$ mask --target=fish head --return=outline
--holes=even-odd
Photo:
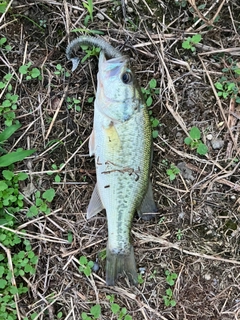
[[[107,59],[103,51],[101,50],[99,60],[98,86],[95,106],[106,116],[114,122],[124,122],[130,119],[135,113],[139,111],[142,106],[142,96],[134,74],[129,65],[129,59],[125,56],[109,59]]]

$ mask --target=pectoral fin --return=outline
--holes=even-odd
[[[149,220],[153,218],[156,214],[158,211],[158,210],[154,201],[153,196],[152,185],[150,180],[149,179],[148,189],[147,191],[140,207],[138,210],[138,213],[139,217],[145,220]]]
[[[96,215],[98,213],[102,210],[104,209],[104,208],[99,195],[98,190],[97,184],[96,184],[93,192],[91,197],[89,205],[87,209],[87,219],[89,219]]]
[[[93,130],[90,136],[89,143],[89,155],[92,156],[94,155],[95,151],[95,137],[94,130]]]

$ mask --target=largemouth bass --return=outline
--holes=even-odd
[[[152,134],[148,111],[143,99],[135,77],[130,67],[128,58],[117,52],[108,50],[111,46],[107,43],[101,42],[102,51],[100,52],[97,90],[94,106],[94,124],[89,143],[90,156],[95,155],[95,161],[97,180],[87,211],[87,218],[90,218],[102,210],[106,208],[108,229],[108,236],[106,266],[106,285],[114,285],[119,274],[125,273],[133,284],[137,284],[137,274],[133,248],[130,237],[130,232],[134,214],[137,210],[141,217],[144,213],[157,212],[153,197],[152,189],[149,177],[150,173],[152,148]],[[106,55],[111,58],[107,60]]]

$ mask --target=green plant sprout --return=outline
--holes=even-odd
[[[90,18],[93,23],[93,1],[91,0],[87,0],[87,3],[83,2],[83,6],[88,10],[89,15],[86,16],[84,20],[84,26],[88,26],[87,25],[89,21]]]
[[[97,47],[94,46],[89,49],[90,48],[86,45],[81,45],[82,50],[85,51],[86,55],[82,58],[81,63],[83,63],[89,58],[93,56],[98,56],[101,50],[101,48]]]
[[[138,284],[142,284],[144,281],[144,280],[141,273],[139,274],[138,275]]]
[[[163,217],[160,218],[158,224],[162,224],[165,220],[167,218],[163,216]]]
[[[37,68],[30,68],[31,66],[31,62],[28,63],[19,67],[19,73],[26,76],[26,80],[29,80],[37,78],[41,79],[40,78],[40,70]]]
[[[66,102],[67,100],[67,106],[68,110],[74,110],[78,112],[82,111],[81,110],[81,105],[80,107],[81,100],[75,98],[67,97]]]
[[[1,104],[0,107],[0,115],[2,114],[5,119],[5,122],[4,122],[6,126],[11,126],[16,116],[15,112],[14,112],[17,108],[17,104],[19,96],[17,95],[11,94],[9,91],[4,97],[4,99]]]
[[[92,261],[88,261],[87,257],[83,256],[81,256],[79,260],[80,265],[79,267],[79,271],[83,272],[88,278],[91,275],[92,271],[92,267],[94,266],[94,262]]]
[[[201,134],[200,130],[196,127],[192,127],[189,133],[189,137],[186,137],[184,140],[185,144],[187,144],[192,150],[197,149],[197,153],[201,155],[206,155],[208,151],[208,147],[200,140],[201,136]]]
[[[183,236],[183,231],[181,229],[177,229],[179,230],[177,231],[176,236],[179,242],[182,238]]]
[[[200,34],[197,34],[191,37],[188,37],[187,39],[182,42],[182,48],[189,50],[191,50],[193,52],[197,51],[196,50],[195,45],[199,43],[201,41],[202,37]]]
[[[40,19],[39,21],[39,25],[44,28],[46,28],[46,26],[47,20],[45,19]]]
[[[61,66],[61,64],[57,64],[56,67],[56,72],[55,70],[54,74],[59,76],[64,75],[66,76],[64,77],[70,77],[70,73],[67,71],[65,71],[64,67]]]
[[[89,97],[87,100],[88,103],[92,103],[93,102],[95,97]]]
[[[153,102],[153,96],[159,94],[159,89],[156,88],[157,84],[157,82],[155,78],[151,79],[147,86],[147,88],[143,88],[142,86],[141,90],[143,94],[144,98],[146,102],[147,107],[148,107],[152,106]]]
[[[155,279],[157,272],[155,269],[149,276],[149,279]]]
[[[7,91],[3,97],[2,101],[0,105],[0,117],[1,115],[3,116],[5,120],[4,124],[7,126],[12,126],[14,120],[16,116],[15,111],[17,109],[17,105],[19,96],[11,93],[12,89],[12,84],[11,86],[10,82],[12,78],[12,74],[6,74],[0,83],[0,89],[5,89],[6,87]]]
[[[67,236],[68,242],[71,243],[73,242],[73,233],[70,231],[68,231]]]
[[[173,286],[175,282],[176,278],[177,280],[177,275],[176,273],[172,273],[168,270],[165,271],[166,278],[166,282],[171,286]]]
[[[63,317],[63,313],[61,311],[57,313],[57,319],[61,319]]]
[[[9,73],[7,74],[3,77],[2,81],[0,81],[0,89],[1,89],[5,88],[8,84],[9,82],[12,78],[13,77],[12,74]],[[8,91],[10,91],[9,89]]]
[[[235,98],[237,103],[240,103],[240,98],[238,95],[239,90],[235,82],[228,81],[226,77],[221,77],[218,82],[217,81],[214,85],[216,88],[218,92],[217,93],[219,97],[223,97],[225,99],[229,97]],[[240,72],[240,69],[234,70],[238,72]]]
[[[39,214],[39,212],[42,212],[46,214],[49,214],[51,211],[48,205],[48,203],[51,203],[55,196],[55,190],[51,188],[41,194],[38,190],[35,194],[35,205],[32,205],[29,209],[26,215],[27,215],[28,218],[33,217]]]
[[[106,258],[106,249],[105,249],[101,251],[100,251],[98,255],[99,259],[101,259],[103,262]]]
[[[46,174],[51,175],[55,174],[54,181],[58,183],[62,180],[61,179],[60,175],[55,173],[56,172],[49,172]],[[64,163],[60,164],[58,167],[56,164],[52,164],[51,167],[53,170],[60,170],[64,165]]]
[[[127,314],[127,310],[124,306],[124,308],[122,308],[116,303],[114,303],[115,299],[113,295],[108,295],[105,297],[109,300],[110,304],[110,307],[113,314],[116,315],[118,320],[132,320],[132,318],[131,316]]]
[[[172,181],[176,178],[177,174],[181,173],[180,172],[180,169],[173,164],[172,165],[171,163],[170,168],[169,170],[168,168],[166,172],[169,177],[170,181]]]
[[[167,288],[169,289],[166,289],[165,293],[167,294],[163,296],[164,303],[166,307],[170,307],[168,306],[174,307],[176,306],[176,302],[173,298],[173,293],[171,288]]]
[[[167,294],[163,296],[163,300],[166,307],[170,306],[172,307],[176,306],[176,302],[173,298],[173,292],[171,288],[167,288],[165,292]],[[172,273],[168,270],[166,270],[165,273],[166,277],[166,281],[168,285],[173,286],[175,283],[176,278],[177,280],[177,275],[176,273]]]
[[[11,51],[12,47],[11,46],[6,44],[7,40],[7,38],[3,37],[4,38],[0,38],[0,49],[2,48],[4,50],[8,52]],[[0,5],[1,7],[1,3]]]
[[[83,320],[87,320],[98,319],[100,317],[101,313],[101,306],[97,304],[97,305],[92,306],[90,310],[90,316],[86,315],[88,314],[84,312],[83,311],[81,315],[82,319]]]
[[[142,93],[147,106],[147,107],[151,107],[153,103],[153,97],[154,95],[158,95],[160,91],[157,87],[156,89],[157,83],[156,79],[151,79],[146,88],[141,88]],[[159,126],[159,120],[152,116],[152,110],[149,110],[150,119],[152,128],[152,134],[153,138],[157,138],[158,134],[158,130],[155,129]]]

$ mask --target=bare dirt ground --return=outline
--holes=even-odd
[[[19,214],[19,231],[24,227],[33,238],[31,243],[39,257],[36,274],[28,280],[29,292],[18,304],[21,316],[29,316],[33,311],[38,313],[38,319],[57,319],[57,313],[62,312],[62,319],[81,319],[81,312],[89,313],[90,307],[100,303],[102,311],[101,319],[118,319],[112,312],[107,295],[114,295],[116,304],[126,308],[132,319],[186,319],[191,320],[220,319],[225,320],[240,319],[240,261],[239,257],[240,229],[240,185],[239,156],[240,108],[235,99],[237,94],[219,98],[214,85],[223,75],[238,88],[240,81],[233,68],[240,67],[240,4],[238,0],[164,1],[157,0],[93,1],[93,19],[84,24],[88,11],[80,0],[58,1],[45,0],[37,1],[14,0],[8,13],[1,17],[0,34],[6,37],[13,50],[1,54],[0,73],[2,78],[9,70],[18,72],[20,66],[29,62],[41,71],[42,78],[28,81],[23,77],[16,76],[15,91],[21,98],[17,110],[17,118],[23,125],[14,140],[15,147],[36,148],[36,153],[16,169],[29,173],[35,190],[44,191],[52,186],[56,193],[49,216],[41,214],[31,219],[26,218],[24,211]],[[92,57],[79,66],[75,72],[71,73],[71,63],[66,60],[65,50],[68,43],[86,29],[104,32],[101,36],[118,49],[131,57],[140,85],[145,88],[152,78],[156,79],[160,94],[153,94],[152,114],[160,123],[158,136],[154,141],[154,152],[152,172],[154,195],[160,213],[152,221],[143,221],[135,217],[132,228],[133,243],[138,268],[144,268],[143,282],[133,288],[123,276],[114,287],[106,287],[105,282],[105,261],[98,256],[106,248],[107,234],[106,216],[104,212],[90,220],[86,221],[86,209],[96,181],[94,159],[88,156],[88,138],[91,132],[93,119],[93,103],[87,100],[93,96],[96,87],[97,57]],[[192,126],[198,127],[209,150],[206,156],[201,156],[183,142]],[[167,308],[162,298],[169,287],[166,281],[165,270],[178,274],[172,289],[176,306]],[[87,278],[79,269],[79,259],[83,255],[101,266]],[[195,34],[201,34],[202,39],[194,52],[182,48],[182,42]],[[179,166],[182,172],[171,182],[166,171],[172,163]],[[65,164],[59,173],[61,181],[55,183],[54,176],[46,174],[54,165]],[[68,97],[80,100],[80,112],[71,107]],[[33,188],[29,190],[26,206],[33,200]],[[63,70],[56,74],[58,63]],[[76,28],[83,29],[77,32],[70,32]]]

